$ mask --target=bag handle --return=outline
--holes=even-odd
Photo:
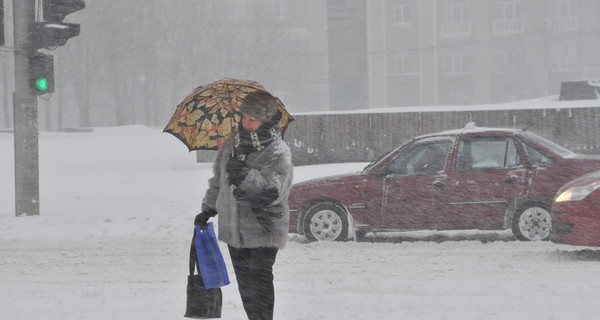
[[[189,263],[189,275],[194,275],[194,271],[195,267],[198,267],[198,271],[200,270],[198,264],[198,258],[195,243],[196,232],[196,228],[194,226],[194,232],[191,243]]]

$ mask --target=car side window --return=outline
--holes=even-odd
[[[526,156],[527,162],[529,166],[536,166],[543,167],[554,164],[554,159],[547,156],[539,150],[534,147],[528,143],[520,139],[518,140],[522,146]]]
[[[453,141],[447,140],[442,141],[428,142],[415,145],[392,160],[386,171],[387,174],[403,175],[416,174],[433,174],[444,170],[449,151]]]
[[[512,168],[520,166],[520,160],[513,139],[509,137],[479,137],[475,138],[462,138],[459,143],[457,158],[457,171],[463,172],[468,171],[474,171],[488,169]]]

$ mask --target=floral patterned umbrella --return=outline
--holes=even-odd
[[[240,80],[226,78],[194,89],[178,106],[174,114],[163,131],[172,134],[181,140],[190,150],[218,150],[226,137],[237,128],[242,116],[238,109],[243,99],[249,93],[260,90],[266,90],[262,85],[255,81],[247,80]],[[278,99],[281,116],[280,128],[283,134],[293,118],[284,107],[283,103]]]

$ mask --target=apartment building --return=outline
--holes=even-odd
[[[433,105],[455,105],[508,102],[558,94],[561,81],[580,79],[600,79],[600,1],[592,0],[369,0],[367,9],[368,19],[369,97],[370,107],[391,107]]]

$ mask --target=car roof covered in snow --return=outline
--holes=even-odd
[[[415,137],[415,139],[419,139],[432,136],[441,136],[445,135],[450,136],[455,136],[463,134],[473,133],[488,132],[502,132],[512,134],[523,132],[523,129],[509,128],[503,128],[481,127],[477,127],[474,123],[470,122],[464,128],[460,129],[455,129],[447,130],[435,133],[431,133],[422,135]]]

